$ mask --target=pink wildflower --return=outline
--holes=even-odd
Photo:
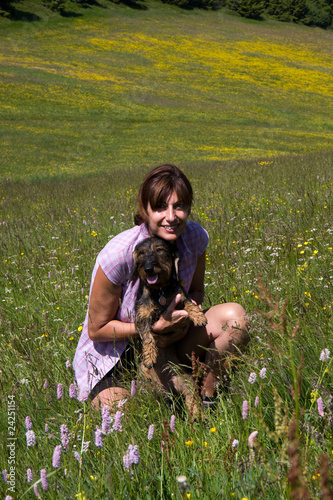
[[[324,417],[324,408],[323,401],[321,397],[320,396],[317,400],[317,406],[318,412],[321,417]]]
[[[239,440],[235,439],[235,441],[234,439],[231,446],[234,448],[236,448],[239,444]]]
[[[170,429],[173,434],[175,431],[175,422],[176,418],[174,414],[173,414],[170,419]]]
[[[147,439],[150,441],[152,440],[154,432],[154,424],[152,424],[149,426]]]
[[[47,491],[48,489],[47,473],[45,469],[42,469],[40,472],[41,481],[42,487],[44,491]]]
[[[266,376],[266,367],[263,367],[260,372],[259,374],[260,378],[264,379]]]
[[[120,410],[118,410],[115,415],[114,423],[113,426],[113,430],[116,431],[121,432],[122,430],[121,422],[121,418],[122,414]]]
[[[248,444],[250,448],[253,448],[255,445],[255,438],[257,437],[258,433],[258,431],[254,431],[249,435],[248,440]]]
[[[65,424],[62,424],[60,428],[60,432],[61,436],[62,445],[67,451],[69,448],[68,429]]]
[[[320,361],[324,362],[328,361],[328,360],[330,356],[330,350],[326,348],[324,349],[323,349],[320,355]]]
[[[4,483],[7,483],[8,478],[8,474],[6,469],[2,471],[2,476]]]
[[[62,385],[60,382],[57,386],[57,397],[58,399],[62,399],[63,397],[63,392]]]
[[[135,380],[132,380],[131,385],[131,397],[134,397],[136,390]]]
[[[53,455],[52,462],[52,466],[55,468],[59,468],[60,466],[60,458],[62,449],[61,445],[57,445],[54,450]]]
[[[131,469],[131,464],[130,459],[128,451],[123,457],[123,464],[124,470],[128,471],[128,473]]]
[[[33,430],[28,430],[26,433],[26,437],[27,445],[28,447],[32,447],[35,446],[36,442],[36,439],[35,434]]]
[[[107,435],[110,429],[111,420],[109,414],[109,407],[106,405],[104,405],[102,409],[102,433]]]
[[[76,387],[74,383],[72,383],[71,385],[70,383],[69,390],[69,396],[71,399],[75,399],[76,397]]]
[[[259,403],[259,399],[258,395],[255,399],[255,407],[258,407]]]
[[[131,468],[132,464],[138,464],[140,460],[140,456],[138,450],[138,446],[130,444],[126,453],[123,458],[123,465],[125,470],[130,471],[131,471]]]
[[[36,482],[33,487],[35,495],[38,497],[36,498],[41,498],[38,490],[38,485]]]
[[[256,373],[252,372],[252,374],[251,372],[248,380],[252,385],[256,380],[257,376]]]
[[[101,447],[103,446],[103,442],[102,431],[98,428],[100,427],[96,426],[95,433],[95,444],[97,447]]]
[[[131,462],[135,464],[138,464],[140,460],[140,456],[138,450],[138,446],[136,445],[129,445],[128,450],[129,448],[129,453]]]
[[[248,416],[248,401],[244,400],[242,404],[242,419],[246,420]]]
[[[30,483],[32,482],[33,477],[31,468],[28,468],[26,472],[27,474],[27,482]]]
[[[31,430],[32,428],[32,422],[30,416],[27,416],[25,419],[25,424],[26,430]]]

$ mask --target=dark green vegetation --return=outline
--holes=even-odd
[[[332,0],[162,0],[163,3],[175,5],[184,9],[211,9],[215,11],[219,10],[225,7],[243,17],[251,19],[259,19],[270,18],[285,22],[293,22],[310,26],[317,26],[325,29],[332,28],[333,14],[333,4]],[[58,12],[64,16],[75,15],[76,7],[88,8],[92,5],[101,5],[94,0],[37,0],[39,4],[45,7],[51,11]],[[2,0],[0,11],[0,15],[14,19],[20,18],[20,11],[16,9],[17,0]],[[117,4],[123,4],[135,9],[147,10],[147,6],[145,0],[110,0]],[[71,12],[74,6],[75,13]]]

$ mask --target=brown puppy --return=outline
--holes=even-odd
[[[134,266],[131,279],[135,281],[139,276],[140,284],[135,306],[136,315],[135,324],[142,341],[142,352],[143,370],[146,376],[158,381],[166,389],[184,393],[187,404],[193,400],[193,390],[188,393],[189,377],[184,374],[181,378],[172,368],[176,366],[180,364],[173,344],[163,349],[157,347],[156,343],[157,335],[153,333],[152,326],[159,318],[177,294],[181,294],[183,300],[178,304],[178,309],[184,309],[188,312],[189,318],[196,326],[206,326],[207,320],[203,312],[188,296],[178,279],[178,254],[175,246],[158,237],[147,238],[137,245],[133,254],[134,260]],[[191,380],[192,389],[193,384]]]

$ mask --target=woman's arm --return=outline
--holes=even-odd
[[[88,331],[89,337],[92,341],[103,342],[116,340],[125,340],[132,336],[137,335],[134,323],[126,323],[115,319],[119,305],[122,288],[113,284],[106,276],[100,267],[98,267],[95,277],[89,301],[88,320]]]

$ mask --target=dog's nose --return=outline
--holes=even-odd
[[[144,269],[147,274],[152,273],[154,272],[154,268],[153,265],[148,265],[144,267]]]

